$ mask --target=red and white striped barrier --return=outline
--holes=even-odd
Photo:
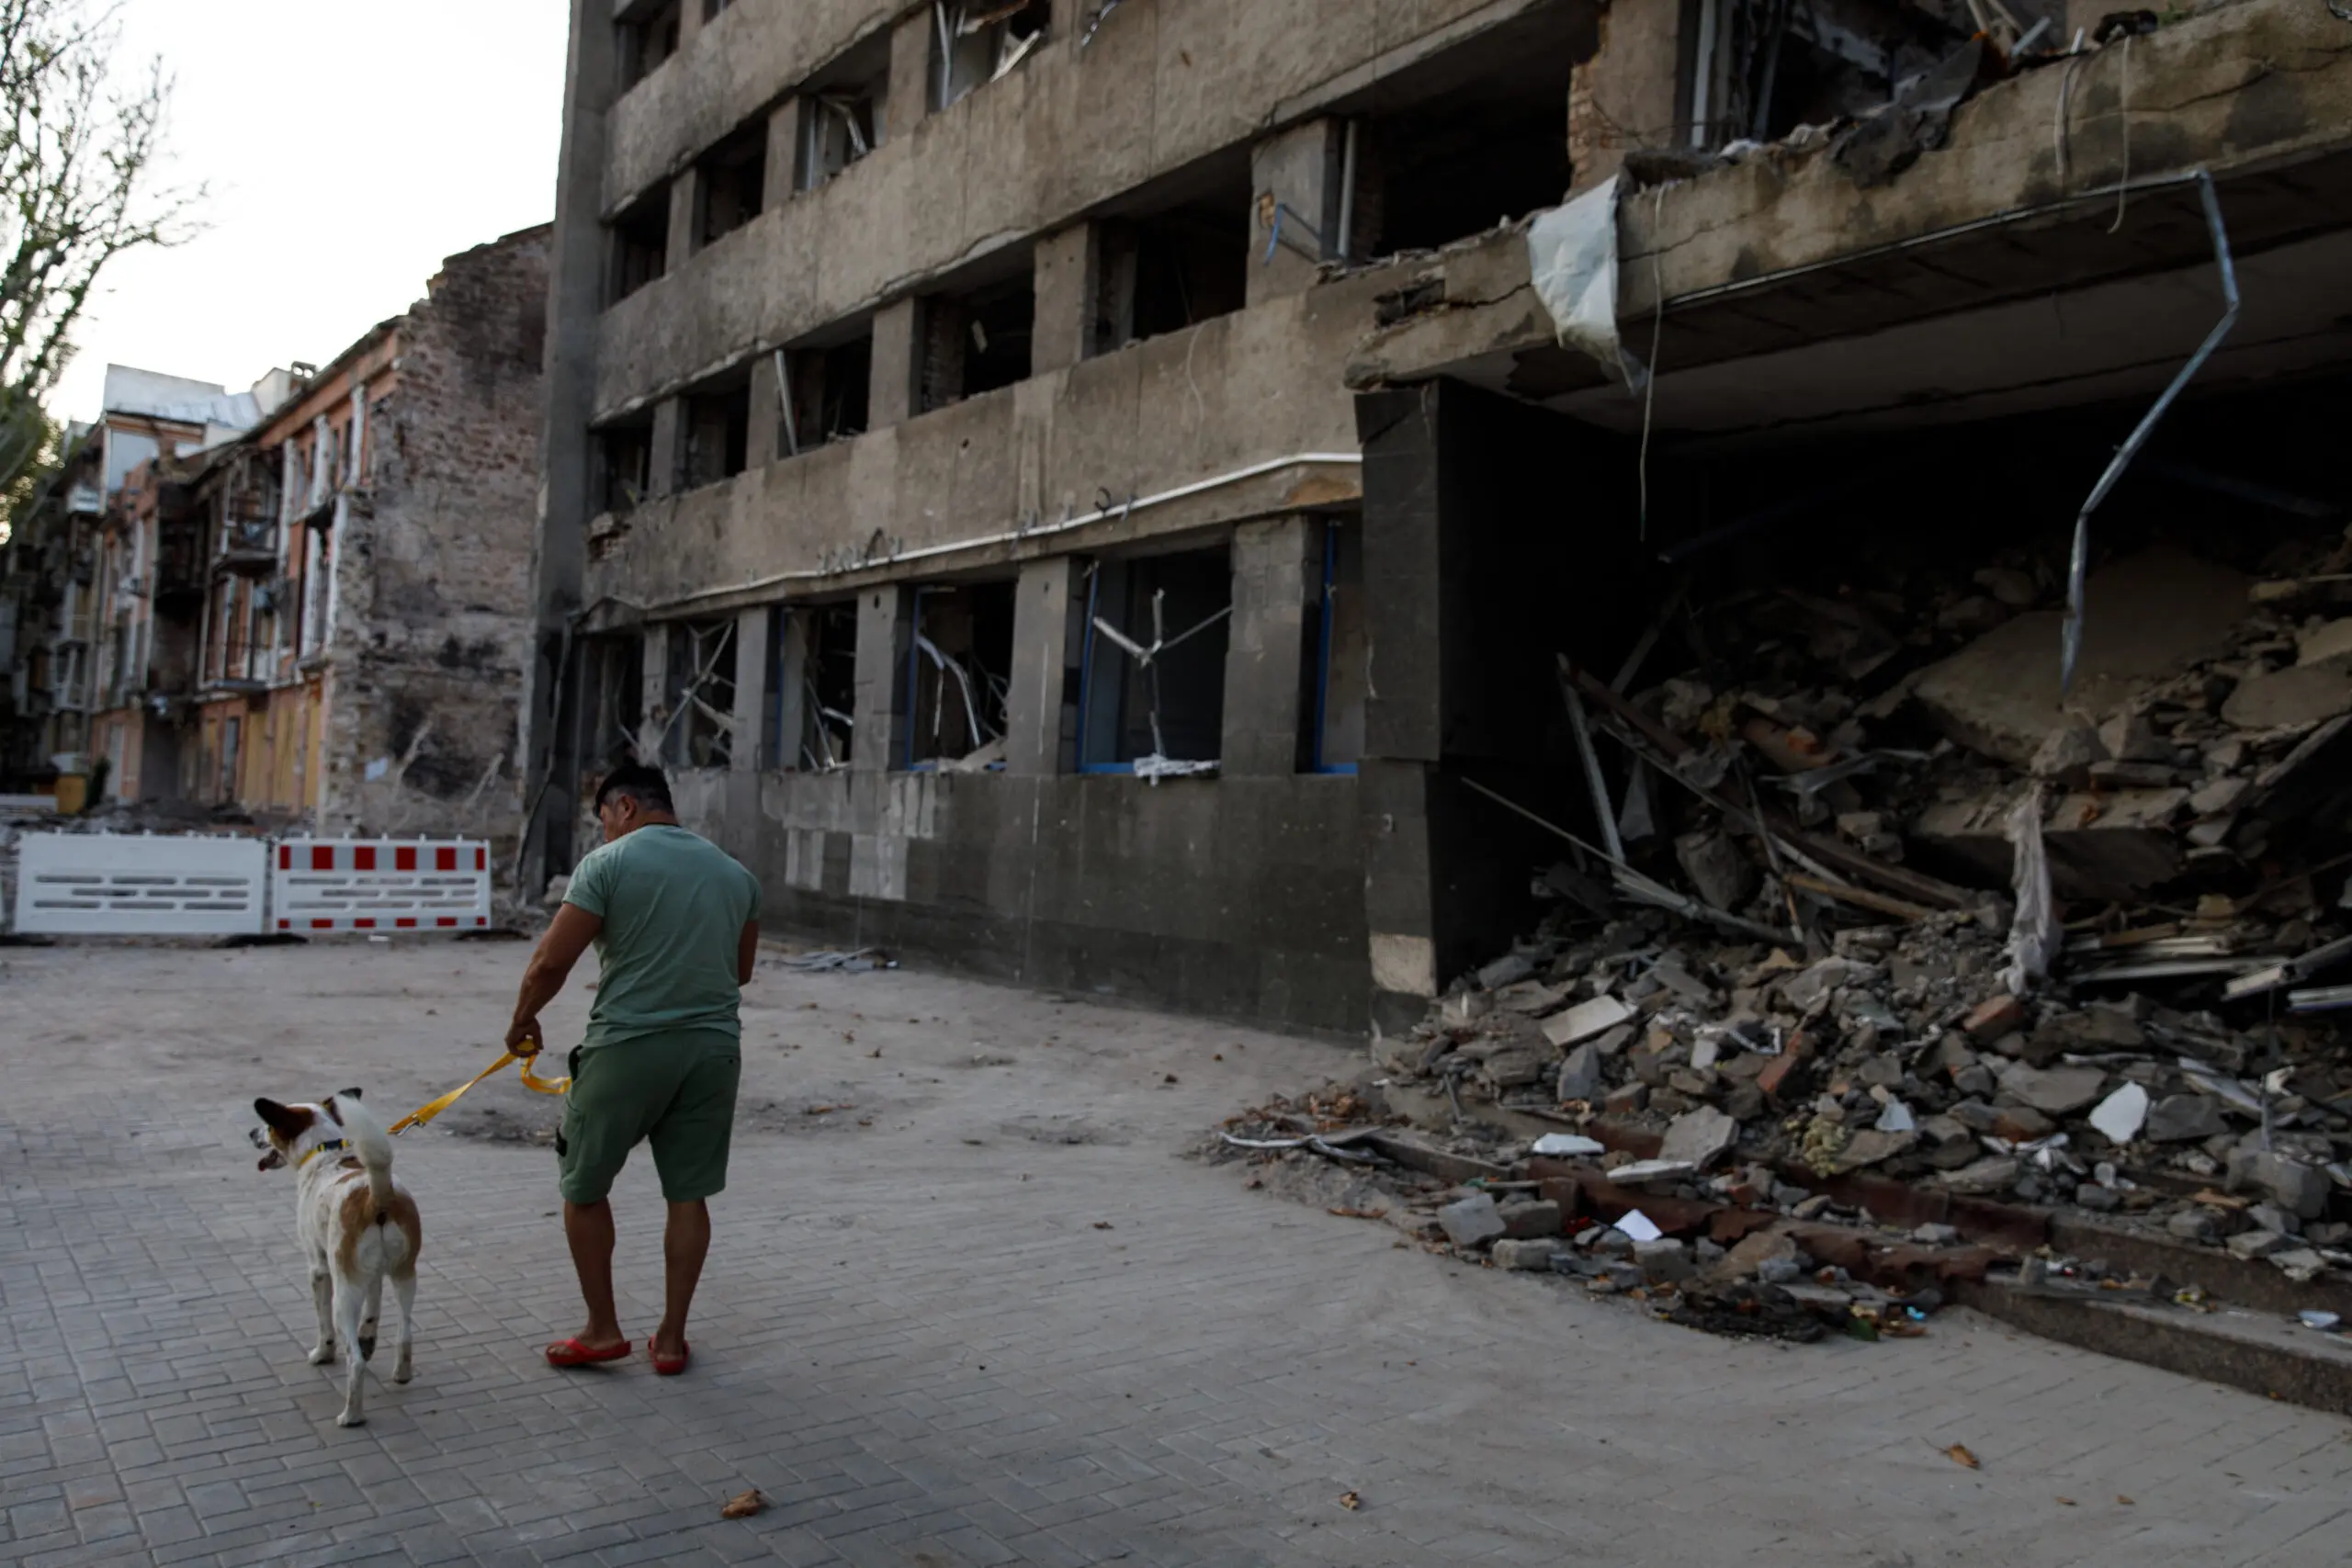
[[[278,931],[433,930],[487,928],[491,922],[491,876],[488,844],[474,840],[296,839],[278,841],[272,875],[272,919]]]

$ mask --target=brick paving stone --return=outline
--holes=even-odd
[[[311,1305],[291,1236],[291,1187],[256,1173],[243,1136],[251,1100],[365,1082],[371,1103],[400,1110],[476,1071],[510,1001],[520,949],[321,943],[299,950],[14,949],[0,966],[13,1057],[0,1175],[0,1563],[331,1564],[726,1562],[961,1564],[1601,1563],[1851,1568],[2155,1562],[2337,1565],[2352,1512],[2352,1447],[2342,1421],[1947,1316],[1921,1342],[1782,1348],[1693,1337],[1550,1282],[1444,1264],[1365,1228],[1245,1190],[1236,1171],[1170,1157],[1234,1108],[1354,1067],[1349,1053],[1216,1024],[1105,1010],[905,971],[860,976],[762,975],[746,1005],[745,1110],[684,1380],[654,1380],[642,1359],[572,1375],[545,1369],[537,1347],[578,1326],[545,1148],[481,1134],[552,1109],[499,1083],[398,1148],[426,1219],[415,1382],[370,1385],[367,1427],[335,1429],[340,1372],[304,1364]],[[624,1320],[640,1339],[659,1311],[658,1196],[641,1156],[616,1190]],[[755,1519],[720,1521],[718,1503],[756,1484],[775,1506]],[[1957,1440],[1984,1460],[1967,1472],[1938,1451]],[[576,1030],[576,994],[549,1021]]]

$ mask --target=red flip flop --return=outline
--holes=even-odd
[[[568,1368],[623,1359],[631,1353],[632,1346],[627,1340],[601,1349],[591,1349],[575,1337],[548,1345],[544,1352],[549,1365],[560,1368]]]
[[[658,1375],[673,1376],[681,1374],[687,1369],[691,1357],[691,1348],[682,1343],[680,1354],[674,1357],[666,1356],[648,1347],[654,1369]]]

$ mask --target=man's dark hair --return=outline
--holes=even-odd
[[[629,763],[616,768],[601,781],[593,804],[600,812],[609,797],[621,795],[635,799],[643,809],[650,813],[674,815],[674,806],[666,779],[659,768],[644,764]]]

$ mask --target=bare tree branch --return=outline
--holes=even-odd
[[[115,67],[120,32],[115,5],[77,0],[0,0],[0,497],[14,497],[27,470],[51,446],[51,425],[40,411],[74,353],[74,336],[101,274],[115,257],[135,249],[180,243],[196,231],[191,215],[204,190],[163,186],[157,167],[171,87],[158,59],[125,82]]]

